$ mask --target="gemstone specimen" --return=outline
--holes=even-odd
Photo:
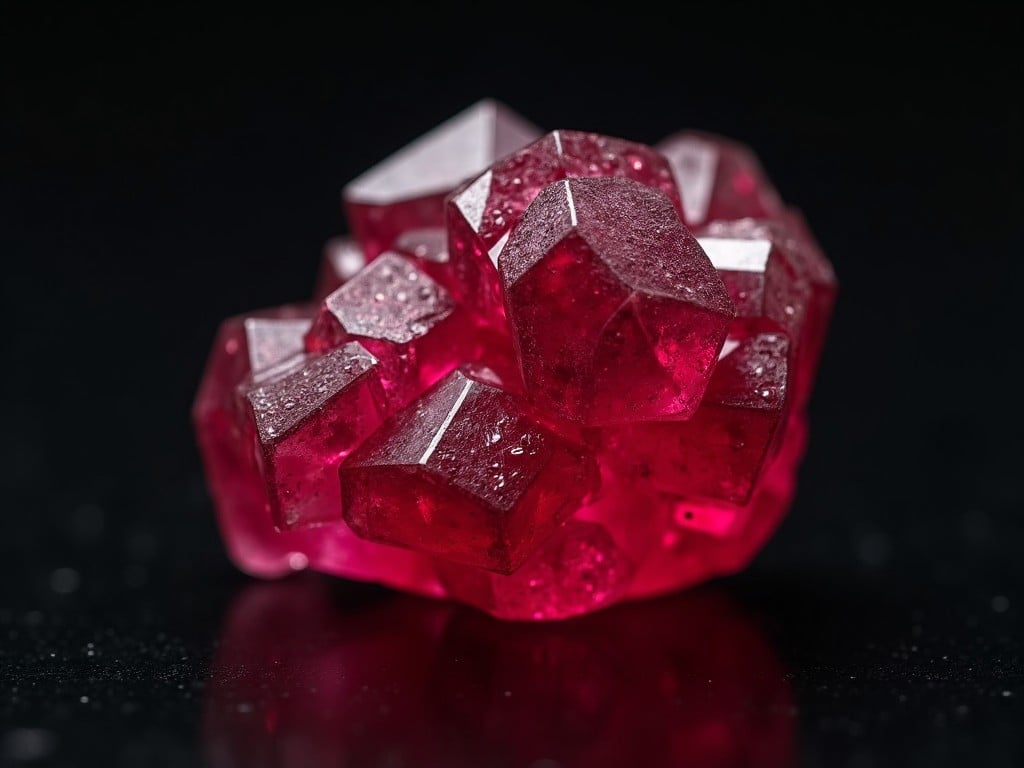
[[[740,327],[727,339],[698,411],[686,422],[638,423],[607,430],[604,435],[605,449],[624,471],[633,474],[637,483],[649,482],[654,489],[698,500],[742,504],[747,501],[766,462],[772,457],[776,434],[786,409],[788,338],[778,331],[745,335]],[[724,535],[742,523],[728,507],[712,504],[697,511],[689,510],[682,520],[682,525]]]
[[[712,220],[770,216],[782,211],[782,204],[778,194],[768,179],[755,155],[743,145],[716,135],[691,131],[676,134],[662,141],[656,147],[668,160],[681,194],[684,220],[691,228]]]
[[[349,578],[378,581],[409,591],[430,595],[444,594],[431,560],[423,555],[398,548],[382,546],[358,539],[342,521],[306,530],[278,531],[271,520],[265,480],[257,460],[254,430],[247,419],[237,387],[252,374],[258,374],[302,352],[302,336],[309,328],[312,309],[299,306],[287,306],[225,321],[217,335],[193,412],[201,451],[219,522],[229,554],[238,567],[254,576],[273,578],[308,567]]]
[[[568,178],[591,177],[617,177],[628,178],[660,190],[669,197],[677,209],[681,209],[679,195],[670,170],[664,158],[647,146],[597,134],[572,131],[555,131],[497,162],[481,175],[455,192],[447,202],[447,218],[452,258],[455,270],[479,312],[486,317],[502,312],[502,301],[497,271],[498,257],[510,232],[539,193],[551,183]]]
[[[323,352],[350,341],[358,341],[380,361],[382,381],[392,404],[399,408],[465,360],[473,358],[476,341],[476,330],[459,309],[449,293],[407,259],[394,253],[384,253],[324,300],[306,340],[307,349],[312,352]]]
[[[699,245],[681,223],[669,199],[656,190],[623,178],[568,179],[548,186],[531,205],[503,251],[499,263],[513,339],[529,396],[541,407],[564,418],[592,425],[664,418],[686,418],[696,410],[735,311],[722,281]]]
[[[479,173],[494,161],[536,139],[541,132],[505,106],[485,99],[472,106],[421,137],[353,180],[344,188],[343,197],[350,226],[370,260],[391,247],[399,235],[407,230],[443,225],[444,197],[463,182]]]
[[[744,238],[698,237],[698,241],[721,277],[736,308],[738,317],[749,330],[774,327],[796,338],[803,327],[805,314],[810,295],[810,285],[784,247],[769,238],[751,239]]]
[[[326,242],[323,249],[321,269],[314,295],[315,301],[320,301],[354,276],[365,266],[366,262],[365,256],[362,250],[354,240],[348,237],[333,237]]]
[[[279,527],[292,529],[339,520],[341,513],[336,468],[360,441],[378,426],[384,411],[378,360],[357,343],[350,342],[319,357],[300,355],[263,374],[256,374],[246,393],[260,446],[258,457],[267,485],[272,518]]]
[[[592,459],[579,448],[536,423],[508,393],[461,370],[453,372],[436,387],[384,424],[341,467],[342,507],[345,519],[356,533],[369,540],[435,553],[450,561],[504,573],[515,571],[593,489],[595,473]]]
[[[249,573],[270,578],[306,568],[460,601],[499,618],[526,621],[558,620],[704,581],[745,567],[782,520],[792,501],[807,437],[806,410],[837,291],[835,273],[799,212],[783,204],[752,152],[728,139],[690,131],[672,136],[656,148],[576,130],[541,133],[495,102],[479,102],[350,183],[343,192],[352,235],[326,242],[313,306],[284,307],[229,319],[220,329],[192,412],[219,523],[232,559]],[[622,752],[583,749],[580,765],[632,763]],[[614,734],[618,726],[596,711],[584,719]]]
[[[802,408],[809,398],[820,358],[837,292],[837,281],[832,267],[798,211],[788,210],[771,220],[746,219],[713,222],[697,232],[702,243],[706,238],[741,239],[760,241],[769,240],[786,255],[788,261],[799,273],[801,281],[809,284],[809,293],[802,323],[799,313],[795,313],[794,322],[786,327],[796,345],[793,382],[794,400]]]

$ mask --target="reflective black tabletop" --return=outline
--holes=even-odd
[[[320,17],[169,18],[152,15],[17,18],[0,33],[13,62],[0,73],[0,252],[4,253],[0,466],[0,764],[16,766],[681,766],[1014,766],[1024,763],[1024,622],[1021,412],[1011,388],[1018,379],[1016,286],[1021,285],[1021,109],[1009,94],[1022,68],[999,20],[862,18],[809,20],[821,34],[796,33],[801,17],[702,19],[683,31],[651,17],[588,19],[556,10],[477,32],[488,44],[475,45],[455,27],[394,29],[337,13]],[[237,573],[222,552],[187,415],[215,327],[223,316],[308,296],[324,239],[344,230],[337,194],[345,180],[484,94],[499,97],[542,126],[587,128],[652,142],[686,125],[733,135],[753,145],[784,196],[802,208],[837,268],[841,295],[811,408],[811,440],[795,508],[748,571],[697,589],[556,624],[499,623],[471,609],[310,574],[262,584]],[[850,43],[826,32],[838,23],[851,30]]]

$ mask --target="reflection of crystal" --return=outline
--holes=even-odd
[[[202,735],[206,760],[216,768],[312,768],[351,765],[441,766],[534,765],[543,758],[564,768],[703,766],[789,766],[795,761],[792,698],[781,663],[751,623],[720,593],[699,591],[647,603],[629,605],[556,625],[507,624],[452,605],[396,597],[345,607],[345,597],[314,576],[282,583],[254,585],[237,597],[227,618],[204,699]]]

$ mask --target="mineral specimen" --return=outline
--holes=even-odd
[[[745,567],[781,521],[792,501],[807,436],[805,413],[837,291],[834,271],[798,211],[785,207],[751,151],[710,134],[681,133],[651,147],[589,133],[559,130],[544,136],[499,104],[481,101],[346,186],[344,197],[354,238],[334,238],[326,244],[313,306],[288,306],[227,320],[217,335],[193,412],[207,477],[229,553],[241,569],[268,578],[305,568],[465,602],[500,618],[529,621],[561,619],[692,584]]]

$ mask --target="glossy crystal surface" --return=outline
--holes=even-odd
[[[536,404],[567,419],[593,425],[641,420],[686,418],[696,410],[735,311],[722,281],[698,243],[681,223],[671,201],[658,191],[624,178],[569,179],[548,186],[530,207],[502,253],[499,262],[509,322],[527,391]]]
[[[387,422],[341,467],[344,519],[361,537],[441,555],[447,560],[504,573],[515,571],[593,489],[595,474],[594,461],[581,450],[532,420],[515,398],[481,379],[459,370]]]

